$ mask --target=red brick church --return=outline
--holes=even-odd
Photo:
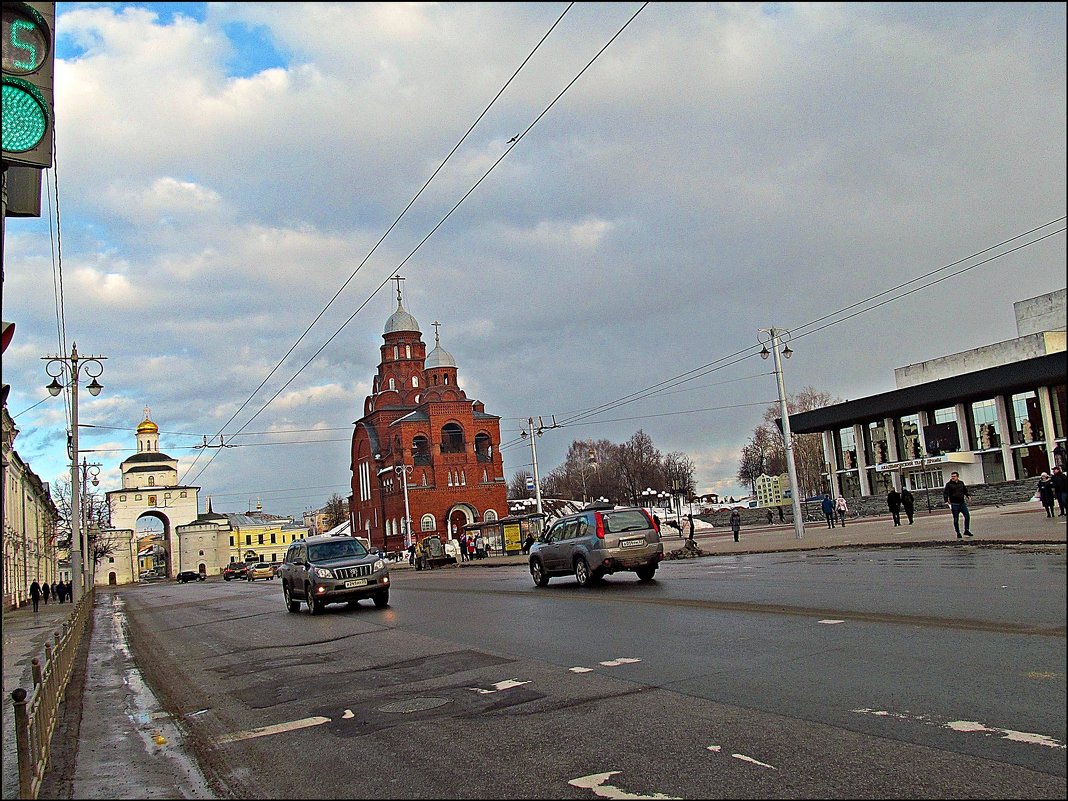
[[[456,361],[440,344],[439,323],[435,322],[435,347],[428,355],[416,319],[403,308],[400,278],[396,278],[398,307],[385,324],[380,362],[370,395],[364,401],[364,416],[356,422],[352,441],[350,513],[353,532],[387,551],[402,551],[412,540],[404,520],[410,519],[415,540],[434,533],[444,540],[457,536],[464,525],[507,516],[506,485],[500,451],[500,418],[486,413],[483,402],[469,399],[459,385]]]

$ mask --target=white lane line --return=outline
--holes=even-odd
[[[820,622],[818,623],[831,625],[844,623],[844,620],[836,619],[824,619],[817,622]]]
[[[627,658],[618,658],[611,660],[599,662],[600,665],[611,667],[627,664],[639,663],[642,659],[634,658]]]
[[[354,718],[354,713],[350,709],[346,709],[341,717],[344,719],[350,719]]]
[[[707,746],[707,750],[708,750],[715,753],[719,753],[721,750],[721,746],[715,745],[709,745],[711,746]]]
[[[331,718],[316,716],[290,722],[273,725],[222,736],[216,741],[221,744],[229,743],[292,731],[319,725],[329,722]]]
[[[569,668],[569,672],[578,673],[583,673],[592,672],[593,670],[592,668],[582,667],[573,667]]]
[[[930,716],[862,708],[851,710],[851,712],[881,717],[889,717],[901,720],[917,722],[926,725],[934,725],[961,733],[980,733],[986,735],[998,735],[1003,739],[1028,744],[1052,748],[1066,749],[1065,743],[1046,735],[988,726],[977,721],[939,721]]]
[[[589,789],[598,797],[622,801],[681,801],[681,799],[659,793],[654,793],[649,795],[632,793],[605,783],[609,778],[621,772],[612,771],[571,779],[568,783],[573,786],[584,789]]]
[[[734,758],[751,763],[755,765],[760,766],[774,770],[777,769],[772,766],[750,757],[739,753],[735,753],[731,755]]]
[[[481,694],[490,694],[505,690],[510,689],[531,683],[530,681],[520,681],[512,679],[498,682],[492,685],[493,689],[488,689],[473,687],[469,687],[468,689]]]

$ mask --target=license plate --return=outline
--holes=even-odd
[[[368,585],[368,580],[366,579],[347,580],[344,585],[345,588],[352,588],[364,586]]]
[[[637,547],[644,546],[646,543],[644,537],[639,539],[629,539],[621,540],[621,546],[625,548],[628,547]]]

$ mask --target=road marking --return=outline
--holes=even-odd
[[[707,750],[711,751],[715,753],[719,753],[721,750],[721,746],[715,745],[711,745],[707,747]]]
[[[1000,735],[1001,739],[1006,739],[1011,741],[1051,748],[1066,749],[1066,744],[1052,737],[1040,734],[987,726],[979,722],[958,720],[941,722],[929,716],[875,710],[862,708],[851,710],[855,713],[871,715],[881,717],[889,717],[901,720],[918,722],[925,725],[935,725],[961,733],[981,733],[987,735]]]
[[[605,783],[611,776],[621,773],[618,770],[581,777],[567,782],[573,786],[590,790],[599,797],[623,801],[682,801],[677,797],[670,796],[659,793],[654,793],[650,795],[635,794]]]
[[[846,620],[838,619],[824,619],[817,622],[823,624],[832,625],[844,623]]]
[[[631,664],[639,662],[643,660],[636,658],[618,658],[613,660],[603,661],[599,663],[604,666],[611,667],[627,664]]]
[[[583,673],[592,672],[593,670],[592,668],[582,667],[573,667],[568,670],[574,673]]]
[[[466,688],[482,694],[490,694],[505,690],[510,689],[531,683],[530,681],[520,681],[512,679],[498,682],[491,686],[495,689],[486,689],[473,687]]]
[[[228,735],[224,735],[217,740],[219,744],[224,744],[297,730],[330,722],[330,718],[317,716],[249,730]]]
[[[350,709],[346,709],[342,715],[342,719],[350,719],[354,718],[354,713]]]
[[[772,766],[750,757],[742,754],[734,753],[732,757],[740,760],[749,762],[756,765],[774,770],[776,769]]]

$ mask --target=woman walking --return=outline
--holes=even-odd
[[[735,542],[739,542],[740,525],[741,521],[739,511],[736,509],[732,511],[730,518],[730,525],[733,532],[734,540]]]
[[[842,527],[844,527],[846,523],[846,517],[849,511],[846,500],[843,496],[839,495],[836,500],[836,511]]]
[[[1054,511],[1055,503],[1055,496],[1054,483],[1048,473],[1043,472],[1038,483],[1038,495],[1048,517],[1052,518],[1056,516]]]

